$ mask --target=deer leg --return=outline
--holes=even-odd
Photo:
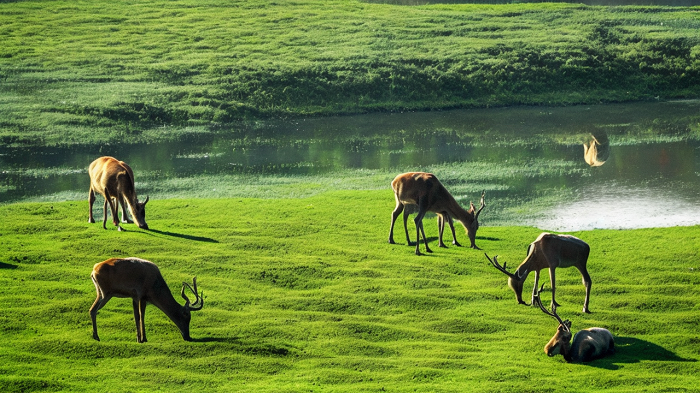
[[[97,297],[90,309],[90,314],[92,323],[93,331],[93,338],[98,341],[100,341],[98,334],[97,329],[96,317],[98,312],[112,297],[104,297],[99,288],[96,282],[92,281],[95,283],[97,293]]]
[[[122,210],[121,217],[121,222],[124,223],[133,223],[133,222],[129,217],[127,212],[127,208],[125,204],[124,198],[119,198],[119,202],[121,206],[121,212]]]
[[[589,301],[592,282],[590,276],[585,268],[584,269],[580,269],[580,271],[582,275],[582,280],[584,287],[585,285],[586,292],[583,309],[584,314],[585,313],[590,313],[589,307]]]
[[[539,270],[535,270],[534,272],[535,276],[534,286],[533,291],[531,303],[531,305],[534,305],[535,303],[535,296],[537,295],[538,291],[538,284],[540,275],[540,271]],[[523,280],[525,279],[524,277]]]
[[[93,205],[95,201],[95,194],[91,187],[89,194],[89,199],[88,197],[89,204],[89,218],[88,222],[91,223],[95,223],[95,221],[93,215]]]
[[[444,231],[445,219],[443,215],[443,213],[438,213],[437,218],[438,227],[439,233],[439,247],[443,248],[447,248],[443,241],[443,235]]]
[[[397,196],[396,204],[397,203],[395,208],[392,213],[392,217],[391,221],[390,230],[388,241],[391,244],[395,244],[395,242],[393,238],[393,231],[395,222],[400,213],[404,210],[404,205],[399,201]]]
[[[145,330],[144,321],[146,302],[145,300],[139,300],[134,297],[133,302],[134,317],[137,331],[137,342],[142,343],[146,342]]]
[[[103,229],[108,229],[106,228],[106,224],[108,213],[108,201],[107,197],[105,197],[104,206],[103,225]]]
[[[407,243],[410,247],[412,244],[409,234],[407,226],[407,221],[409,217],[410,214],[408,209],[404,209],[403,214],[403,222],[405,234],[407,242]]]
[[[430,253],[432,252],[428,245],[427,238],[425,234],[422,221],[427,211],[427,198],[423,198],[419,200],[419,210],[414,222],[416,226],[417,233],[416,250],[416,255],[421,255],[420,250],[420,237],[422,232],[422,234],[426,250],[426,252]]]
[[[451,230],[453,240],[452,244],[456,246],[461,247],[461,245],[457,240],[453,221],[452,217],[447,213],[443,213],[446,215],[448,224]]]
[[[114,201],[108,190],[105,188],[104,192],[105,196],[104,214],[103,223],[103,228],[106,229],[107,211],[107,204],[109,204],[110,209],[112,216],[112,221],[119,231],[123,231],[119,224],[118,215],[117,209],[118,211],[118,201]]]
[[[555,310],[559,305],[555,300],[555,268],[551,268],[549,269],[550,281],[551,285],[552,297],[551,306],[552,310]]]

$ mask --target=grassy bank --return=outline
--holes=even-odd
[[[700,83],[700,44],[697,34],[700,23],[697,8],[669,7],[595,7],[567,4],[446,5],[412,7],[341,0],[281,2],[254,0],[220,2],[179,0],[143,2],[117,1],[19,1],[0,4],[0,140],[8,144],[59,144],[143,141],[164,133],[206,132],[214,125],[235,120],[288,116],[529,104],[568,104],[698,96]]]
[[[698,257],[699,227],[619,231],[600,230],[575,233],[593,246],[589,266],[593,281],[590,315],[580,314],[584,293],[579,274],[570,268],[557,271],[559,314],[573,321],[574,330],[597,325],[610,329],[616,336],[619,352],[613,357],[583,365],[567,364],[560,358],[548,358],[541,349],[556,329],[554,320],[535,309],[517,305],[503,275],[488,265],[482,252],[463,248],[436,249],[432,255],[416,258],[411,247],[386,243],[392,200],[391,191],[340,191],[295,199],[230,199],[152,200],[147,216],[151,231],[142,231],[129,224],[122,234],[87,222],[87,202],[27,203],[0,206],[0,259],[1,303],[0,389],[4,392],[39,391],[351,391],[562,391],[694,391],[698,385],[700,264]],[[146,321],[149,343],[137,345],[129,300],[113,299],[99,315],[101,343],[91,339],[88,310],[96,294],[88,276],[93,264],[108,257],[140,256],[158,263],[173,292],[195,275],[206,299],[204,309],[192,315],[191,331],[195,342],[183,342],[174,325],[157,309],[149,305]],[[522,227],[482,227],[476,244],[513,266],[523,259],[526,246],[541,231]],[[435,242],[436,226],[432,218],[425,226]]]

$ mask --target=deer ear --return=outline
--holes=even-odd
[[[149,198],[148,194],[146,200],[141,204],[144,206],[145,206],[147,202],[148,202],[150,197]]]

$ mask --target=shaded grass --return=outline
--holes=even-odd
[[[692,391],[698,383],[698,301],[700,278],[698,227],[618,231],[600,230],[574,233],[592,245],[589,267],[593,280],[591,314],[580,314],[584,293],[578,272],[567,268],[557,272],[559,314],[572,320],[575,329],[593,326],[607,327],[617,336],[618,354],[586,365],[567,364],[560,358],[547,358],[541,349],[557,328],[554,321],[537,310],[517,305],[503,275],[490,266],[481,252],[463,248],[436,249],[426,257],[414,257],[412,248],[385,242],[393,199],[390,191],[331,191],[307,198],[274,199],[156,200],[149,207],[149,232],[127,225],[123,234],[86,222],[87,202],[27,203],[0,206],[0,280],[2,285],[0,323],[5,344],[0,349],[0,386],[2,391],[105,391],[193,391],[517,391]],[[204,310],[193,314],[191,326],[194,343],[183,342],[174,325],[158,310],[149,306],[146,319],[149,343],[136,344],[130,302],[114,298],[98,315],[102,342],[91,340],[88,310],[95,296],[89,273],[93,264],[109,257],[137,256],[157,262],[172,290],[195,275],[206,299]],[[522,260],[527,245],[541,232],[534,228],[484,226],[479,231],[476,244],[512,265]],[[435,224],[428,221],[426,230],[435,237]]]

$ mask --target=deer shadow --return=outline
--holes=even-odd
[[[621,364],[633,364],[644,360],[657,361],[680,362],[697,362],[697,359],[689,359],[683,358],[663,347],[650,342],[632,337],[621,337],[615,336],[615,354],[589,363],[583,363],[586,365],[611,370],[617,370],[621,368]]]
[[[183,239],[196,241],[203,242],[216,243],[220,242],[212,238],[189,235],[166,231],[162,231],[154,229],[150,229],[143,233],[151,232],[152,233],[179,238]]]

